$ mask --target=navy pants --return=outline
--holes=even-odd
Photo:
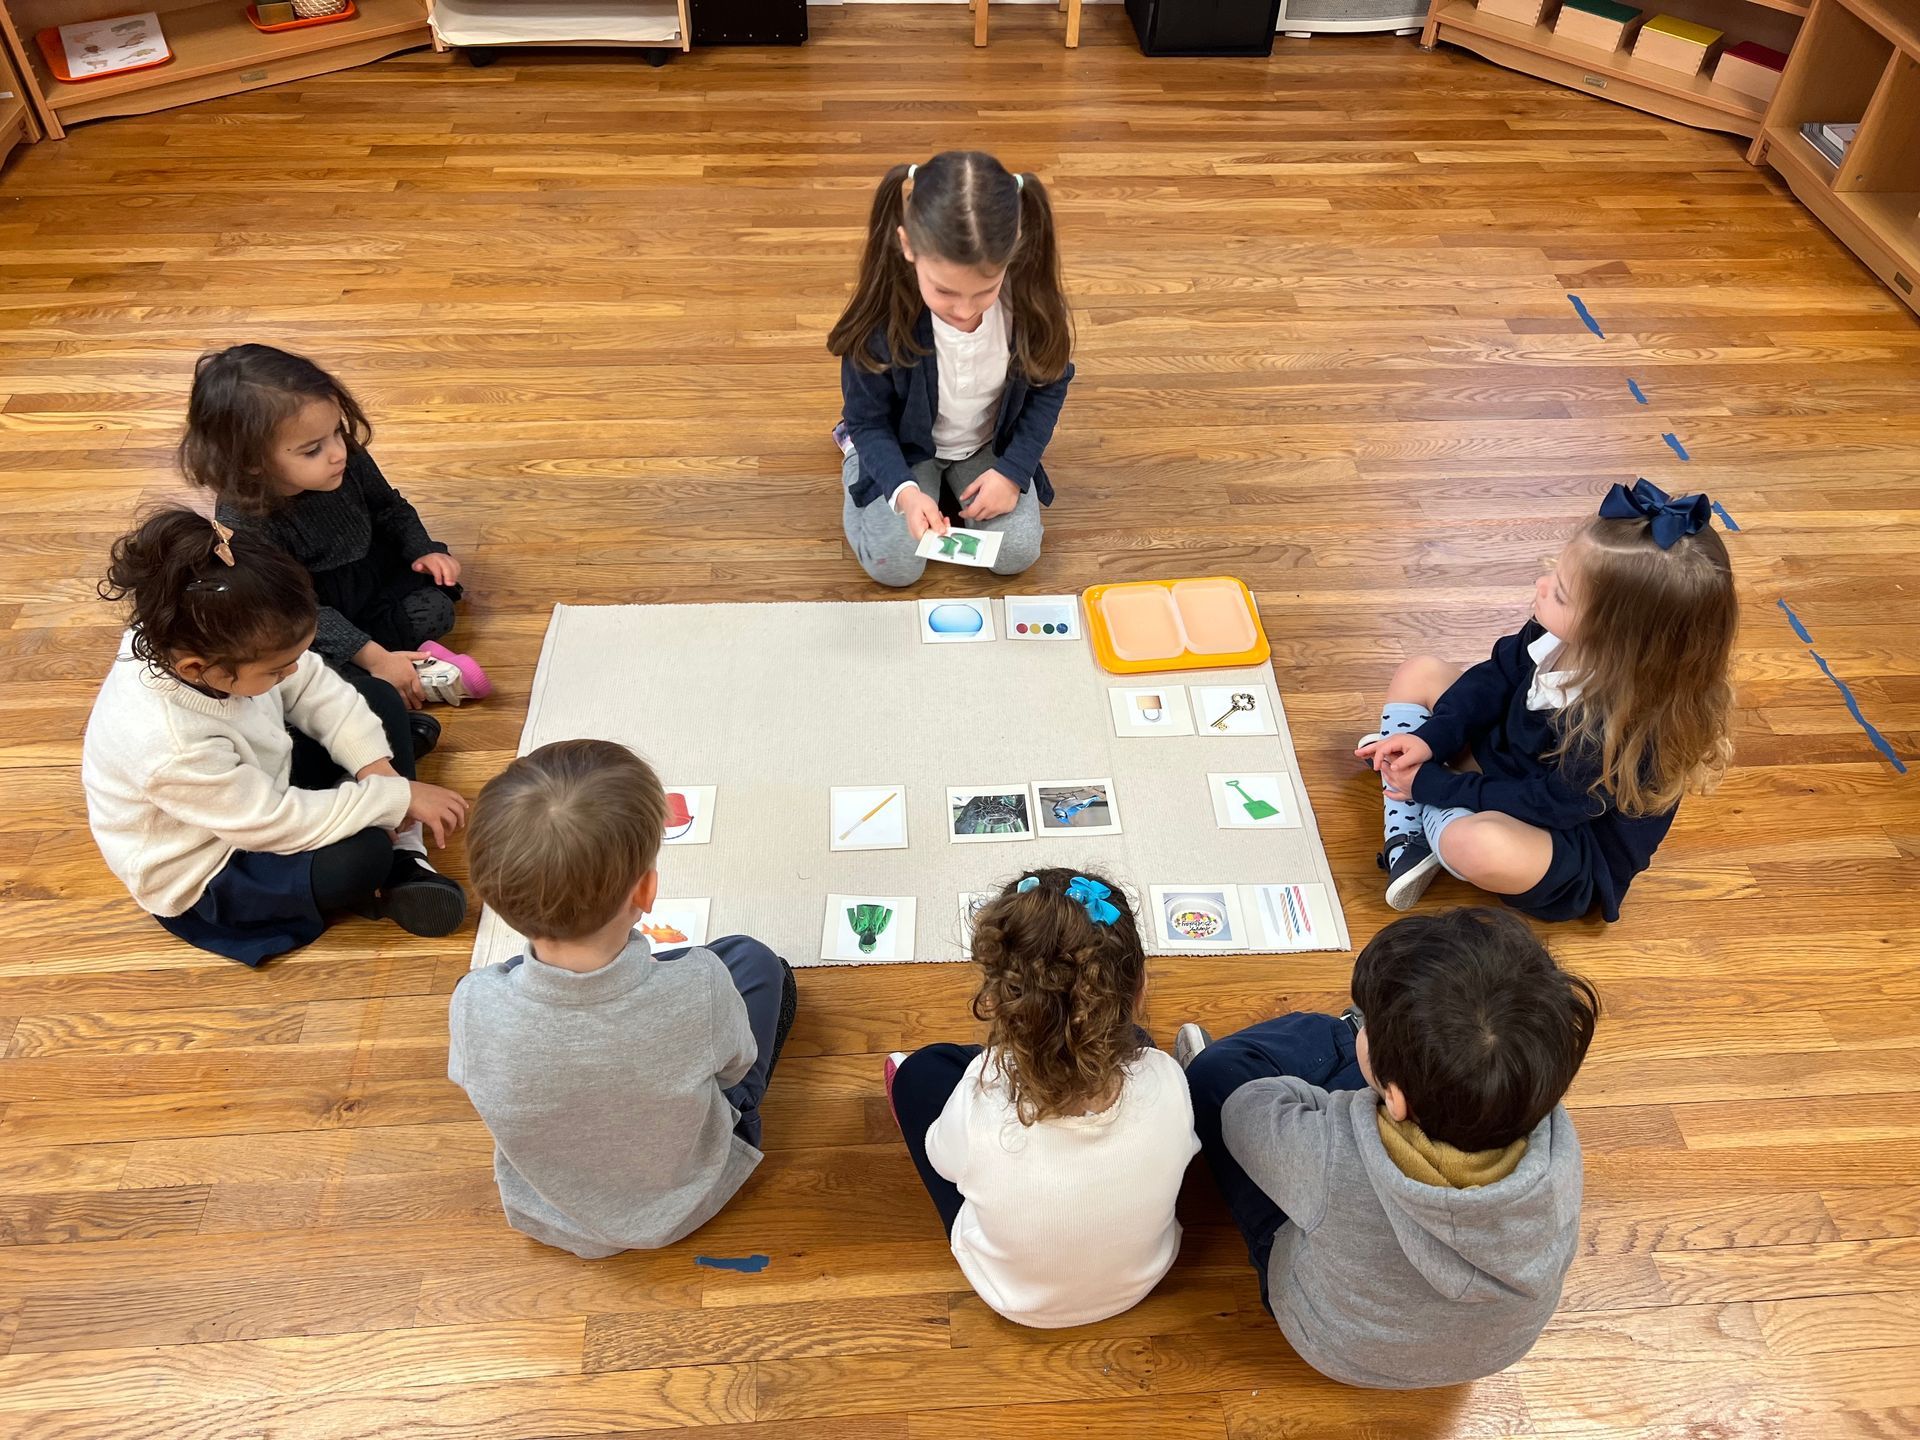
[[[1345,1019],[1321,1014],[1294,1013],[1258,1024],[1215,1041],[1193,1060],[1187,1071],[1196,1128],[1207,1163],[1228,1209],[1241,1232],[1258,1275],[1263,1303],[1267,1303],[1268,1265],[1274,1240],[1287,1217],[1247,1174],[1228,1151],[1222,1135],[1221,1111],[1230,1095],[1253,1080],[1286,1076],[1299,1078],[1330,1092],[1368,1088],[1355,1057],[1355,1034]]]
[[[179,915],[155,918],[167,931],[197,947],[252,966],[312,942],[326,931],[329,915],[369,911],[393,863],[393,846],[385,830],[369,828],[317,849],[289,854],[237,851],[211,880],[193,907]],[[395,688],[353,666],[335,672],[354,686],[382,724],[396,771],[410,780],[416,775],[406,707]],[[319,742],[295,730],[290,769],[290,785],[301,789],[329,790],[349,778]]]
[[[415,650],[423,641],[441,638],[454,626],[454,603],[463,596],[462,586],[440,586],[428,575],[415,572],[397,546],[376,535],[368,553],[359,560],[311,573],[319,604],[337,611],[379,645],[390,650]]]
[[[702,947],[713,952],[726,967],[746,1007],[750,1026],[756,1042],[756,1059],[742,1080],[724,1092],[738,1113],[735,1132],[748,1143],[760,1148],[762,1125],[759,1109],[776,1063],[793,1023],[797,1009],[797,989],[789,966],[763,943],[745,935],[732,935],[713,940]],[[655,954],[655,959],[666,963],[683,957],[692,946]]]

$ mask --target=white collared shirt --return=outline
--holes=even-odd
[[[1526,648],[1537,666],[1528,691],[1527,708],[1533,711],[1561,710],[1578,698],[1582,688],[1574,683],[1576,672],[1569,670],[1548,670],[1544,668],[1549,659],[1556,658],[1564,651],[1565,642],[1551,632],[1545,632]]]
[[[938,380],[938,406],[932,433],[937,459],[963,460],[991,441],[1008,372],[1010,332],[1005,306],[998,301],[983,314],[974,332],[963,332],[932,315]]]

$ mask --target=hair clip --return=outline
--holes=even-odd
[[[916,162],[908,166],[907,180],[911,182],[914,178],[918,167]]]
[[[1018,172],[1014,175],[1017,190],[1024,190],[1025,175],[1024,172]]]
[[[1119,918],[1121,912],[1106,899],[1112,893],[1109,887],[1103,883],[1085,876],[1075,875],[1066,889],[1067,897],[1080,903],[1085,909],[1090,919],[1101,926],[1109,925]]]
[[[185,593],[196,594],[228,594],[232,587],[225,580],[211,579],[201,579],[189,582],[184,588]]]
[[[1677,541],[1711,527],[1711,502],[1705,493],[1673,498],[1644,478],[1639,478],[1631,488],[1615,483],[1599,506],[1599,518],[1649,521],[1654,542],[1663,550],[1670,549]]]
[[[235,533],[216,519],[211,521],[214,537],[210,552],[230,568],[235,566],[235,559],[230,543]]]
[[[1015,888],[1016,893],[1027,893],[1039,887],[1041,882],[1038,876],[1030,875],[1019,881]]]

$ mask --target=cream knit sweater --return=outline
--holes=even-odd
[[[106,862],[144,909],[159,916],[174,916],[191,908],[236,850],[290,854],[321,847],[370,827],[393,828],[404,820],[410,797],[409,783],[400,777],[373,776],[325,790],[291,788],[292,725],[319,742],[349,775],[391,754],[382,726],[360,696],[313,652],[305,654],[293,674],[262,696],[219,699],[150,671],[123,640],[119,656],[96,698],[84,739],[82,774],[92,832]]]

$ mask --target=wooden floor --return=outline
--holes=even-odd
[[[1065,53],[1052,8],[1008,8],[976,53],[963,9],[818,9],[804,50],[706,50],[652,71],[629,56],[510,57],[484,72],[430,54],[151,117],[98,123],[20,155],[0,180],[0,766],[0,1433],[24,1440],[615,1436],[680,1427],[724,1437],[1397,1436],[1895,1437],[1920,1427],[1920,780],[1884,760],[1788,623],[1786,605],[1905,764],[1920,763],[1920,326],[1734,143],[1393,38],[1281,42],[1271,62],[1144,60],[1115,8],[1089,9],[1085,48]],[[969,1034],[963,967],[812,970],[767,1110],[768,1159],[737,1202],[687,1245],[588,1264],[521,1239],[500,1220],[484,1130],[445,1076],[445,1003],[468,951],[356,922],[258,973],[174,945],[120,891],[89,843],[77,774],[82,725],[117,631],[91,586],[137,501],[164,495],[193,355],[244,338],[318,355],[357,387],[379,425],[374,453],[470,568],[465,639],[499,681],[500,699],[452,714],[428,775],[472,792],[513,752],[548,606],[577,602],[874,598],[839,535],[836,371],[821,343],[850,279],[870,188],[886,165],[964,143],[1041,173],[1057,197],[1081,369],[1049,461],[1062,491],[1030,589],[1058,592],[1113,578],[1234,572],[1258,591],[1306,776],[1356,938],[1380,927],[1377,788],[1347,757],[1394,662],[1424,649],[1468,661],[1524,615],[1535,569],[1608,483],[1642,474],[1722,501],[1744,594],[1738,767],[1715,798],[1694,801],[1618,924],[1556,927],[1559,954],[1600,983],[1608,1013],[1572,1100],[1587,1156],[1586,1237],[1559,1315],[1529,1360],[1490,1381],[1431,1396],[1353,1392],[1310,1373],[1260,1313],[1253,1279],[1205,1183],[1189,1183],[1181,1262],[1137,1310],[1084,1331],[1020,1332],[967,1292],[899,1143],[880,1092],[885,1051]],[[1170,960],[1153,970],[1154,1033],[1343,1003],[1350,957]],[[776,717],[728,715],[742,745],[780,744]],[[759,1275],[695,1265],[762,1252]]]

